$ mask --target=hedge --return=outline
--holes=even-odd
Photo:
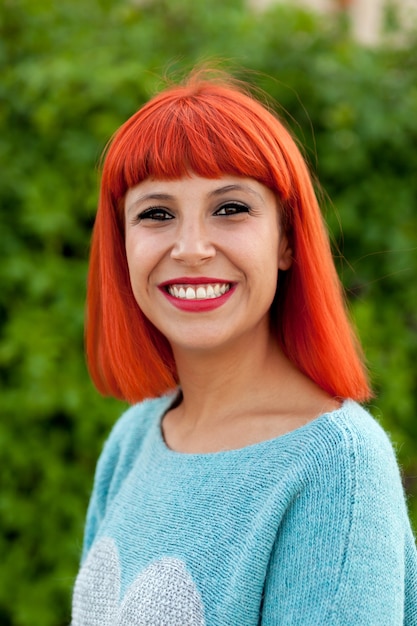
[[[413,522],[417,525],[416,376],[417,346],[416,290],[417,106],[417,39],[400,48],[365,49],[351,40],[344,20],[321,20],[302,10],[278,5],[264,12],[254,12],[240,0],[197,2],[189,0],[118,1],[104,0],[6,0],[0,9],[0,161],[0,231],[0,369],[1,403],[0,440],[1,475],[0,506],[0,623],[6,626],[62,626],[70,621],[70,597],[81,548],[84,518],[96,461],[105,436],[125,405],[98,395],[89,381],[83,357],[83,319],[88,248],[97,198],[98,158],[112,132],[161,86],[161,74],[183,73],[199,60],[221,57],[225,65],[267,91],[279,104],[279,112],[304,146],[307,159],[322,186],[321,197],[350,306],[366,350],[377,396],[370,408],[393,437],[403,471]]]

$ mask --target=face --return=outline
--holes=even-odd
[[[269,333],[269,310],[275,294],[279,269],[288,269],[291,263],[291,254],[286,237],[281,231],[277,201],[272,191],[253,179],[228,176],[218,179],[207,179],[195,176],[172,181],[146,180],[129,190],[125,197],[126,251],[131,283],[135,298],[142,311],[169,341],[174,351],[179,350],[212,350],[236,347],[236,342],[255,341]]]

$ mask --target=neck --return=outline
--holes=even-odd
[[[213,426],[213,419],[218,423],[242,411],[242,407],[248,408],[259,403],[261,397],[264,401],[272,394],[276,395],[280,388],[284,390],[289,377],[295,370],[282,353],[275,340],[268,336],[264,340],[255,342],[243,339],[231,349],[224,348],[218,351],[190,352],[178,350],[174,351],[183,397],[181,408],[182,419],[195,426],[209,422]]]
[[[271,336],[266,335],[263,340],[257,341],[242,339],[230,349],[214,350],[197,352],[174,349],[182,393],[182,400],[164,416],[163,433],[168,446],[175,450],[185,452],[211,452],[226,449],[234,449],[278,436],[306,423],[326,411],[336,409],[339,404],[306,377],[287,359]]]

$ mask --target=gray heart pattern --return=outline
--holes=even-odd
[[[204,611],[200,595],[185,565],[180,559],[167,557],[154,561],[143,570],[129,587],[120,603],[121,577],[119,555],[114,541],[109,538],[102,538],[94,545],[81,569],[75,584],[73,598],[73,610],[71,626],[205,626]]]

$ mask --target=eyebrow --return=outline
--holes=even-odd
[[[260,200],[263,201],[262,196],[248,185],[244,184],[231,184],[222,186],[213,190],[208,193],[208,197],[215,197],[220,196],[225,193],[236,191],[243,191],[255,196]],[[152,200],[167,201],[174,201],[177,196],[161,192],[149,192],[151,193],[144,194],[136,198],[127,209],[128,213],[144,201]]]
[[[248,185],[244,184],[229,184],[231,185],[226,185],[218,188],[212,191],[208,194],[210,197],[215,196],[221,195],[228,192],[233,191],[240,191],[247,192],[257,197],[258,199],[263,200],[261,195],[253,189]]]

